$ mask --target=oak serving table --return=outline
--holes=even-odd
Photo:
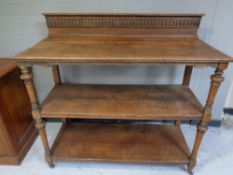
[[[42,140],[45,151],[45,159],[49,165],[53,167],[53,161],[103,161],[141,163],[187,164],[190,174],[196,163],[197,153],[203,136],[211,119],[211,110],[218,88],[224,79],[222,75],[228,64],[232,59],[198,39],[196,34],[203,14],[53,14],[45,14],[49,33],[48,37],[29,49],[15,56],[22,73],[21,77],[25,83],[31,100],[33,117]],[[99,64],[103,65],[154,64],[170,64],[185,65],[184,77],[182,84],[172,85],[110,85],[96,84],[90,85],[78,84],[63,84],[60,77],[59,66],[64,64]],[[210,91],[206,103],[203,107],[189,87],[193,66],[215,67],[215,72],[211,77]],[[43,103],[39,106],[33,82],[33,77],[31,71],[31,65],[48,65],[52,67],[55,85],[50,93]],[[175,120],[177,125],[159,124],[115,124],[89,123],[76,123],[64,122],[68,118],[135,120]],[[194,147],[190,153],[180,128],[181,120],[199,120]],[[63,118],[63,125],[51,149],[47,139],[43,118]]]

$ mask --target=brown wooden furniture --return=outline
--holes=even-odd
[[[223,80],[222,73],[232,59],[198,39],[197,33],[202,15],[196,14],[45,14],[46,19],[49,30],[49,36],[31,48],[15,56],[13,59],[17,60],[22,73],[21,77],[25,82],[31,101],[34,119],[44,145],[46,162],[53,167],[53,160],[74,161],[107,161],[153,163],[165,163],[187,164],[190,174],[195,165],[197,153],[203,136],[211,119],[211,108],[219,86]],[[173,64],[186,65],[183,81],[182,85],[70,85],[62,83],[59,74],[59,64],[99,64],[106,65],[113,64],[117,65],[138,64]],[[49,147],[44,125],[43,118],[76,118],[146,120],[176,120],[176,125],[169,125],[95,124],[84,123],[78,124],[64,123],[52,148]],[[189,87],[193,66],[210,66],[216,68],[215,72],[211,77],[211,84],[208,98],[205,107],[201,105]],[[31,66],[36,65],[51,65],[54,76],[55,86],[42,105],[39,105],[32,79]],[[199,120],[195,142],[192,152],[190,153],[180,129],[181,120]]]
[[[23,82],[20,78],[20,69],[16,66],[15,62],[7,60],[0,59],[0,164],[11,164],[15,165],[19,164],[23,159],[36,138],[37,136],[37,132],[35,128],[31,113],[31,107],[29,98],[25,87]]]

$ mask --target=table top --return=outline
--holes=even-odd
[[[50,37],[40,42],[31,48],[15,56],[14,59],[32,62],[52,62],[63,63],[81,63],[85,62],[90,63],[142,63],[209,63],[228,62],[233,60],[226,55],[223,54],[195,37],[168,37],[134,36],[79,36],[75,37]]]
[[[49,31],[48,37],[27,50],[20,53],[13,57],[16,61],[31,63],[84,63],[161,63],[208,64],[215,64],[233,61],[233,59],[210,46],[199,39],[196,34],[201,20],[202,14],[124,14],[45,14],[47,24]]]

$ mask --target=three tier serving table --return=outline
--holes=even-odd
[[[232,59],[198,39],[197,32],[203,14],[60,14],[50,13],[45,15],[49,32],[49,36],[31,48],[15,56],[22,73],[21,78],[25,82],[32,105],[32,113],[44,147],[46,161],[52,167],[55,161],[95,161],[163,164],[187,164],[189,174],[196,164],[196,158],[201,141],[211,119],[211,110],[218,88],[224,79],[222,75],[228,64]],[[155,65],[178,65],[185,66],[183,81],[179,84],[157,85],[123,85],[89,84],[66,84],[61,80],[59,66],[70,65]],[[42,65],[51,66],[55,83],[54,87],[42,104],[39,105],[33,81],[33,76],[31,70],[32,65]],[[211,67],[216,70],[210,77],[210,87],[206,104],[202,106],[189,86],[193,67]],[[194,120],[198,121],[196,137],[192,151],[189,150],[179,125],[185,120]],[[51,148],[49,146],[44,122],[44,118],[59,118],[63,120],[63,124]],[[92,122],[67,122],[67,119],[75,119],[115,120],[151,120],[155,121],[162,120],[174,120],[175,124],[110,123]]]

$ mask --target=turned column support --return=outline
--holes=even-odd
[[[194,145],[191,156],[189,161],[188,168],[189,173],[192,174],[192,169],[195,167],[196,163],[196,159],[200,144],[205,133],[208,129],[208,123],[210,122],[211,118],[212,104],[213,106],[214,100],[215,98],[220,85],[224,80],[223,76],[223,72],[227,67],[228,64],[226,63],[220,63],[216,69],[215,72],[216,73],[211,76],[211,83],[207,100],[205,105],[203,109],[203,115],[202,119],[198,125],[197,128],[197,132]]]
[[[45,129],[45,125],[42,119],[40,114],[40,110],[38,101],[34,85],[33,81],[32,70],[31,66],[23,65],[19,65],[19,67],[21,70],[21,74],[20,78],[23,80],[27,90],[31,104],[32,110],[32,114],[33,118],[35,121],[35,126],[39,133],[44,147],[45,153],[45,159],[49,166],[53,167],[53,160],[52,160],[48,142],[46,133]]]

